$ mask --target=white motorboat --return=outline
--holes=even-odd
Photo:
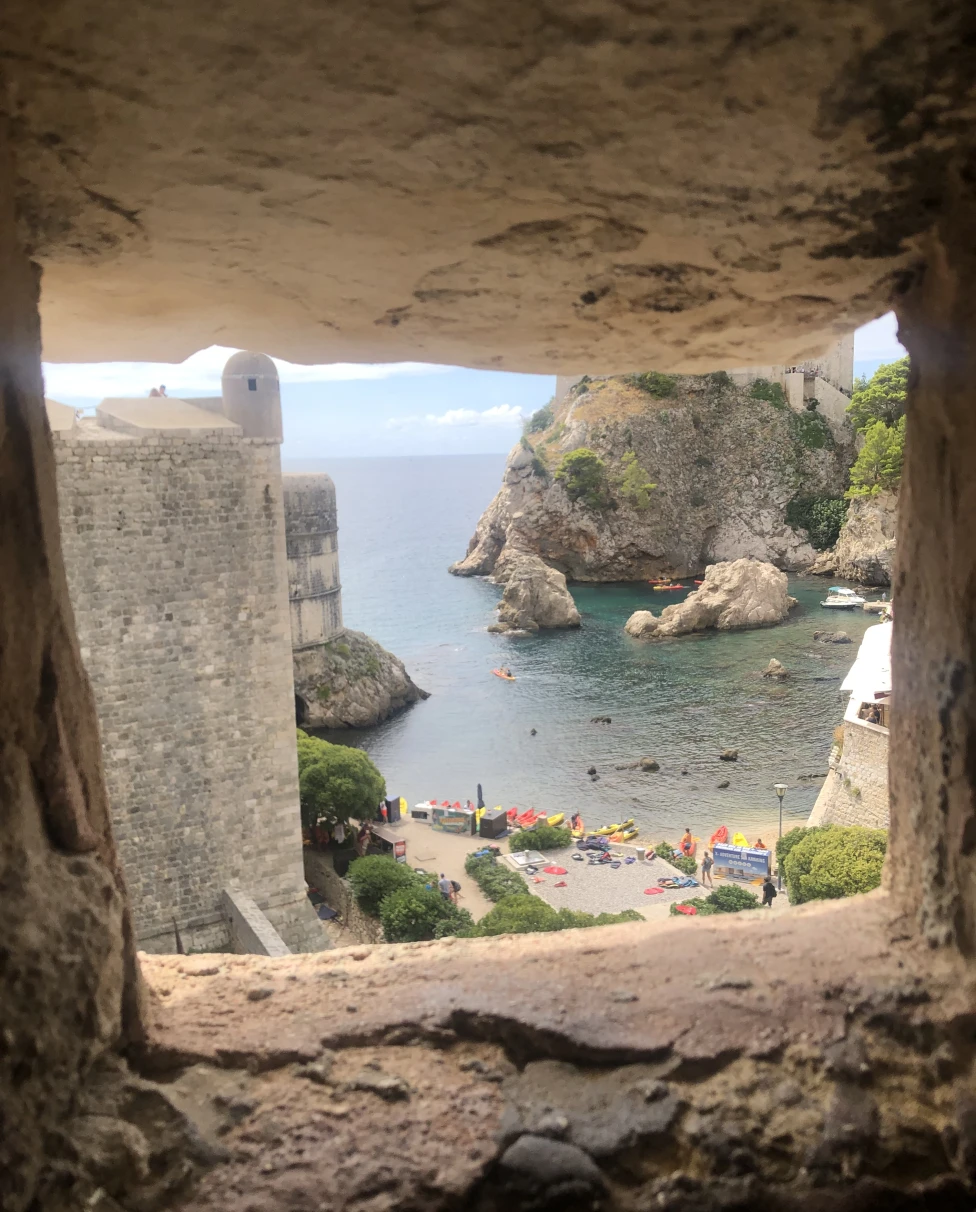
[[[822,607],[834,609],[851,610],[862,607],[866,600],[851,589],[844,587],[831,587],[825,600],[820,603]]]

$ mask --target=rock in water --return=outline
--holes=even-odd
[[[738,750],[729,748],[722,751],[719,756],[719,760],[729,762],[738,761]]]
[[[495,566],[494,580],[506,586],[498,610],[498,623],[491,629],[498,631],[536,631],[542,628],[571,628],[580,626],[581,619],[572,597],[567,588],[565,576],[545,563],[537,556],[522,551],[507,551]]]
[[[363,632],[348,631],[326,644],[293,652],[294,685],[300,725],[316,728],[366,728],[379,723],[411,704],[429,697],[428,693],[415,685],[400,660]]]
[[[789,672],[781,662],[773,657],[763,672],[762,677],[781,679],[789,676]]]
[[[814,639],[822,643],[828,644],[847,644],[852,643],[851,637],[844,631],[831,632],[829,631],[816,631],[814,634]]]
[[[652,757],[644,757],[639,760],[638,765],[641,770],[647,772],[657,772],[660,768],[659,763]]]
[[[726,630],[764,627],[783,621],[796,600],[788,596],[788,576],[770,564],[746,557],[738,560],[711,565],[706,570],[703,584],[684,601],[665,608],[658,618],[649,611],[636,611],[624,625],[627,633],[638,638],[662,638],[711,629]]]
[[[876,496],[857,498],[851,501],[847,515],[834,549],[819,556],[809,570],[814,573],[827,574],[869,585],[890,585],[895,546],[897,510],[897,496],[891,493],[881,493]]]

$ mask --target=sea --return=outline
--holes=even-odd
[[[784,783],[783,830],[805,822],[826,772],[833,731],[842,719],[846,698],[838,689],[874,616],[821,608],[828,581],[791,576],[790,591],[800,602],[787,621],[773,628],[731,633],[707,633],[654,642],[633,641],[622,628],[635,609],[660,610],[686,593],[658,593],[646,584],[569,585],[582,617],[581,629],[514,637],[489,634],[501,590],[485,579],[449,576],[448,565],[463,556],[479,517],[500,486],[505,455],[464,456],[288,460],[285,471],[327,471],[337,486],[343,613],[346,626],[371,635],[404,661],[413,679],[432,696],[372,730],[323,733],[329,740],[364,748],[383,773],[391,795],[402,795],[411,805],[423,800],[475,800],[479,783],[487,805],[581,813],[588,829],[634,817],[643,839],[676,841],[686,827],[706,839],[721,825],[769,843],[779,829],[779,806],[773,784]],[[836,646],[813,640],[815,630],[845,630],[855,642]],[[778,683],[760,676],[773,656],[786,666],[790,678]],[[628,767],[642,757],[654,757],[661,769],[650,774]],[[505,664],[517,678],[504,682],[490,672]],[[738,749],[737,762],[718,760],[725,749]]]

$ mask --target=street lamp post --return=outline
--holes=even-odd
[[[778,783],[773,786],[779,801],[779,838],[782,839],[783,825],[783,802],[785,794],[787,790],[787,785],[780,783]],[[779,890],[782,890],[782,873],[778,850],[777,851],[777,863],[778,885]]]

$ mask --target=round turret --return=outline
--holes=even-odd
[[[306,474],[284,474],[282,478],[293,648],[300,649],[328,642],[343,632],[338,556],[336,491],[332,479],[324,473]]]
[[[231,420],[242,427],[243,437],[269,439],[280,443],[282,439],[282,426],[279,379],[273,360],[265,354],[246,351],[241,351],[231,356],[225,365],[222,376],[223,412]]]

